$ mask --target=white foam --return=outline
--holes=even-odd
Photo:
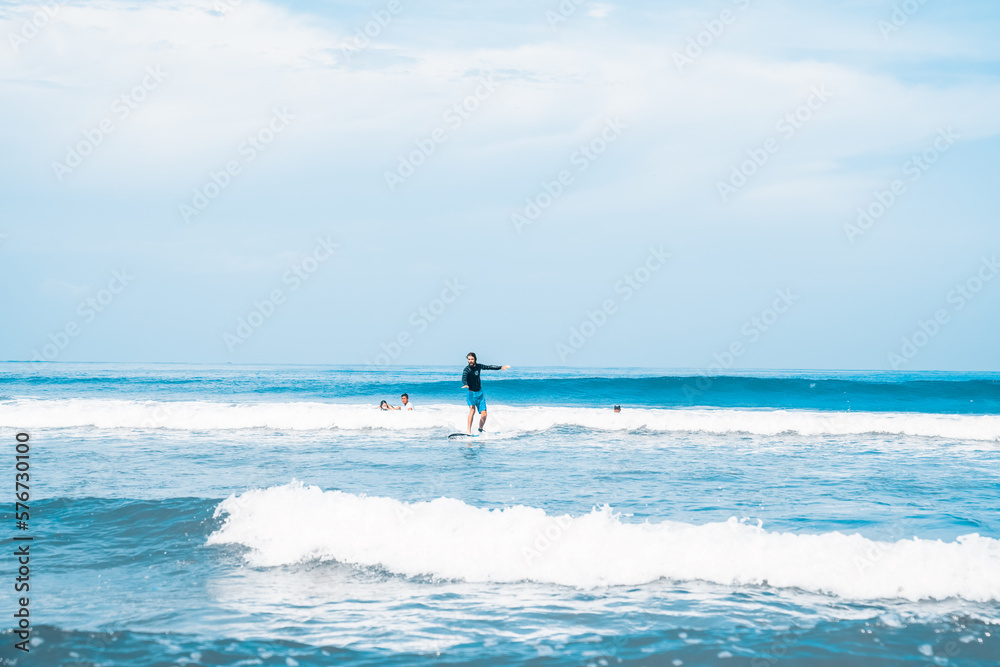
[[[267,428],[283,430],[346,429],[387,429],[391,430],[434,429],[464,430],[468,411],[464,405],[423,405],[412,411],[381,411],[373,404],[337,404],[303,401],[289,402],[229,403],[205,401],[139,401],[100,399],[18,399],[0,402],[0,426],[19,428],[75,427],[122,428],[160,428],[184,430]],[[524,407],[490,405],[490,427],[511,434],[546,430],[561,425],[611,431],[644,430],[662,432],[746,433],[764,435],[795,433],[803,435],[843,435],[876,433],[970,440],[1000,441],[1000,415],[961,415],[920,413],[830,412],[799,410],[729,409],[628,409],[617,415],[608,409],[565,407]]]
[[[216,516],[226,516],[223,526],[209,537],[208,544],[232,543],[249,547],[248,562],[257,566],[275,566],[314,560],[332,560],[362,566],[377,566],[407,577],[423,575],[473,582],[540,582],[586,588],[610,585],[639,585],[663,578],[682,581],[701,580],[727,585],[764,585],[793,588],[853,599],[943,599],[956,597],[974,601],[1000,600],[1000,541],[970,533],[952,542],[922,539],[881,542],[837,532],[818,534],[777,533],[731,519],[727,522],[698,525],[677,522],[627,523],[606,507],[581,516],[550,516],[540,509],[522,506],[482,510],[450,497],[412,504],[385,497],[366,497],[294,483],[232,496],[218,505]]]

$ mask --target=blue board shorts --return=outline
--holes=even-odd
[[[475,406],[478,412],[486,411],[485,397],[482,391],[475,392],[470,390],[467,395],[467,402],[470,407]]]

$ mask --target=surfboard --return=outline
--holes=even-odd
[[[476,434],[458,433],[453,433],[448,436],[448,439],[469,438],[479,437],[480,434]]]

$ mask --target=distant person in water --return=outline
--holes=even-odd
[[[467,432],[471,436],[472,422],[477,411],[481,413],[478,430],[481,434],[487,418],[487,410],[484,396],[481,387],[480,374],[481,370],[503,370],[510,369],[509,365],[499,366],[479,364],[475,353],[471,352],[467,355],[468,365],[464,368],[462,379],[464,388],[468,389],[467,402],[470,408],[468,417]]]
[[[413,405],[409,401],[407,392],[401,395],[401,406],[397,408],[393,408],[391,409],[404,410],[413,410]]]
[[[388,401],[382,400],[380,405],[380,409],[383,410],[390,410],[395,409],[386,402]]]
[[[613,409],[614,412],[616,413],[620,413],[621,409],[620,405],[615,405]]]

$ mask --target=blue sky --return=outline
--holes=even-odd
[[[264,2],[257,0],[104,2],[8,3],[0,8],[0,270],[3,282],[0,358],[10,360],[421,364],[460,363],[471,348],[486,362],[534,365],[766,368],[999,370],[1000,282],[993,259],[1000,251],[997,178],[1000,173],[1000,8],[994,2],[796,2],[775,0],[700,2]]]

